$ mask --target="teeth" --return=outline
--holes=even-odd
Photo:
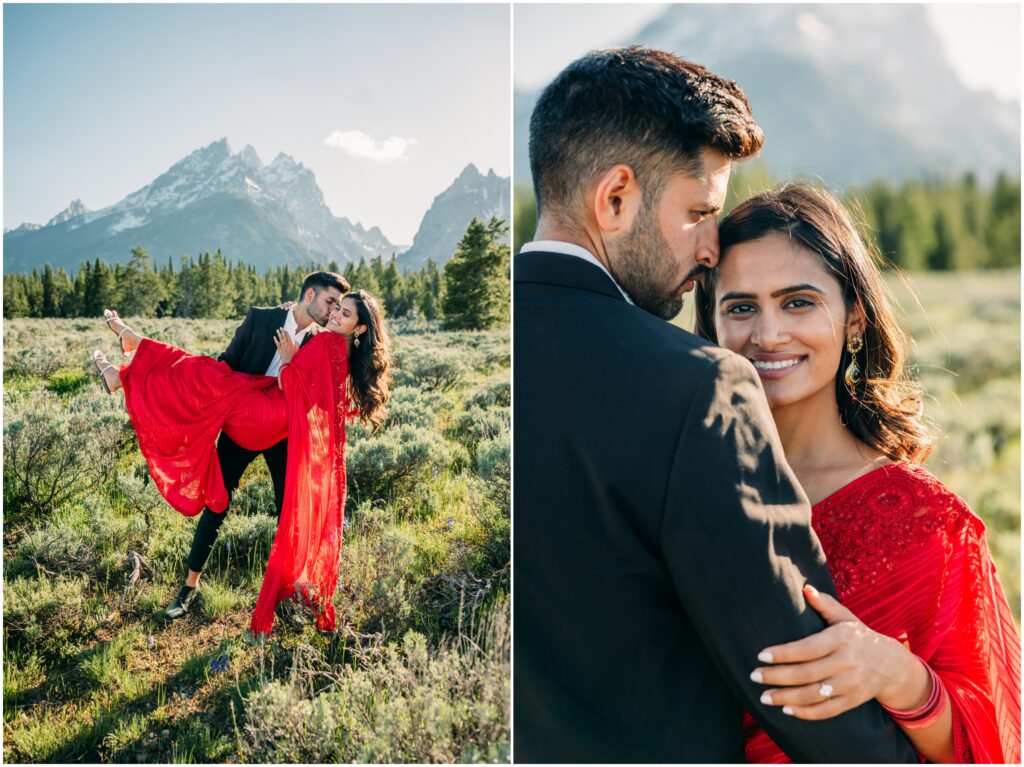
[[[776,362],[766,361],[752,360],[754,366],[758,369],[773,370],[791,367],[799,363],[800,358]]]

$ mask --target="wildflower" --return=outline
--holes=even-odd
[[[148,638],[148,646],[150,650],[154,649],[155,645],[155,639],[153,635],[149,635]]]
[[[211,660],[210,665],[210,669],[211,673],[222,673],[228,671],[230,667],[229,659],[227,655],[222,655],[217,658]]]
[[[455,522],[454,518],[450,516],[447,521],[447,526],[449,530],[453,529],[455,524]]]

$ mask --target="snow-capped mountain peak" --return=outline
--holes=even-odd
[[[68,207],[51,218],[45,226],[49,226],[66,222],[72,219],[90,212],[80,199],[75,199],[70,203]]]
[[[510,217],[510,179],[498,177],[491,168],[486,176],[480,173],[476,166],[471,163],[465,167],[448,188],[436,197],[423,219],[410,248],[398,258],[404,269],[418,269],[431,259],[440,264],[448,260],[454,253],[461,238],[473,217],[486,221],[495,216],[508,222]]]

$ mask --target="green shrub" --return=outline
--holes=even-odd
[[[393,513],[385,507],[375,507],[367,501],[349,516],[350,525],[342,551],[341,581],[345,590],[358,600],[357,614],[350,618],[363,631],[379,630],[383,628],[393,631],[404,625],[413,614],[415,542],[409,535],[396,528]]]
[[[74,368],[62,368],[52,375],[46,386],[47,390],[60,395],[70,395],[77,394],[81,388],[85,386],[89,379],[88,375],[80,369]]]
[[[447,391],[461,383],[469,369],[462,350],[446,348],[428,350],[412,349],[401,355],[398,370],[395,379],[397,385],[416,386],[426,391]]]
[[[507,408],[511,406],[511,382],[506,377],[501,380],[495,381],[489,384],[470,398],[469,405],[474,405],[482,408],[499,407],[503,407]]]
[[[38,514],[51,512],[69,500],[104,483],[109,475],[116,456],[124,421],[114,413],[102,412],[103,408],[90,407],[78,397],[66,408],[53,394],[41,396],[8,408],[4,430],[4,483],[6,511],[25,509]]]
[[[454,426],[454,435],[470,448],[474,448],[482,441],[494,439],[509,433],[509,410],[494,408],[486,409],[474,405],[459,415]]]
[[[452,407],[450,400],[439,392],[425,392],[413,386],[398,386],[393,391],[387,407],[388,413],[382,425],[386,429],[392,429],[401,426],[412,426],[424,428],[432,426],[440,414],[449,411]]]
[[[230,512],[219,530],[219,534],[205,571],[223,575],[231,583],[237,584],[244,581],[261,580],[277,528],[277,518],[263,514],[249,516]]]
[[[348,447],[346,459],[348,482],[354,505],[368,498],[391,498],[404,483],[431,470],[440,471],[469,460],[466,452],[461,446],[447,441],[431,430],[408,426],[401,426],[394,429],[383,430],[374,435],[356,441]]]
[[[34,572],[38,566],[53,574],[70,574],[91,575],[100,559],[94,532],[89,527],[65,523],[45,525],[30,531],[20,542],[14,560],[8,567],[8,574],[14,575]]]
[[[74,652],[80,642],[86,640],[99,625],[102,605],[87,595],[89,580],[84,577],[37,577],[4,579],[4,622],[5,638],[10,638],[21,644],[51,655],[66,656]]]
[[[31,346],[27,348],[17,349],[6,348],[4,356],[4,378],[13,377],[26,377],[49,378],[64,366],[67,361],[60,356],[56,355],[49,349]]]
[[[251,476],[233,493],[230,508],[231,514],[276,516],[276,510],[273,483],[268,471],[256,476]]]
[[[367,763],[435,763],[508,762],[510,755],[510,673],[507,604],[502,602],[472,638],[464,635],[431,648],[422,635],[409,631],[400,645],[389,645],[382,656],[357,650],[357,663],[334,667],[325,673],[320,658],[296,662],[290,680],[274,680],[245,697],[243,756],[250,762]],[[309,678],[302,666],[319,668],[318,682],[331,681],[328,691],[315,695],[303,678]]]

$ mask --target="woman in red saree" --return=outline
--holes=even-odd
[[[222,430],[244,448],[260,450],[288,437],[288,458],[282,512],[250,627],[254,634],[269,634],[278,602],[295,597],[314,612],[319,629],[333,632],[335,625],[333,597],[338,578],[346,486],[344,450],[346,418],[357,417],[377,428],[388,396],[389,343],[378,302],[363,290],[347,295],[332,313],[325,328],[300,349],[282,332],[275,341],[283,362],[279,378],[236,372],[211,357],[199,356],[123,330],[123,349],[136,352],[131,362],[116,369],[100,351],[93,355],[108,392],[123,388],[127,409],[155,485],[173,508],[190,517],[206,507],[221,513],[229,505],[216,450],[216,439]]]
[[[802,640],[763,649],[751,681],[763,686],[761,703],[807,721],[832,717],[874,698],[886,709],[927,762],[1020,763],[1020,639],[984,537],[984,525],[967,504],[920,465],[931,446],[921,419],[921,395],[905,373],[906,338],[894,319],[880,274],[846,211],[830,194],[807,184],[791,184],[744,201],[725,218],[719,228],[721,261],[697,288],[697,332],[748,358],[759,373],[787,458],[812,503],[812,524],[822,545],[840,602],[805,585],[805,599],[830,624],[823,631]],[[747,759],[751,762],[776,763],[789,761],[749,713],[745,718]]]

